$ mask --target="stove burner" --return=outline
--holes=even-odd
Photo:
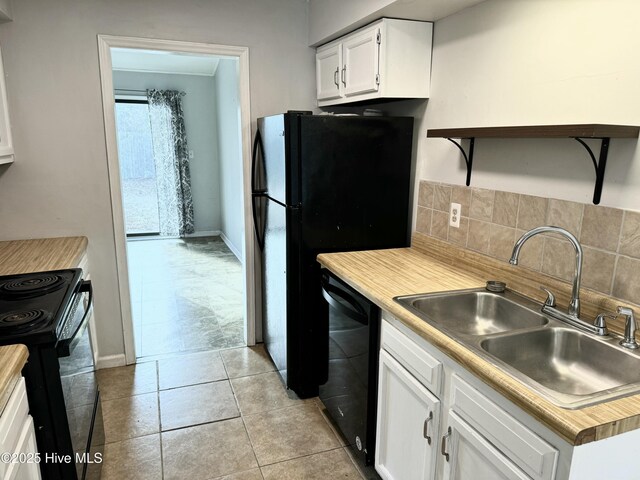
[[[30,330],[37,327],[43,326],[48,323],[52,316],[50,313],[44,310],[34,309],[35,310],[15,311],[0,315],[0,331],[9,333],[12,329],[16,331],[11,333],[17,333],[21,331]]]
[[[4,283],[0,285],[0,296],[6,299],[30,298],[42,295],[56,290],[60,288],[64,285],[64,280],[61,276],[54,274],[41,274],[25,277],[17,278]]]

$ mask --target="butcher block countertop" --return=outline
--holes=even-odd
[[[82,257],[86,252],[88,241],[86,237],[62,237],[53,238],[7,241],[0,242],[0,275],[7,275],[74,268],[78,266]]]
[[[4,409],[12,393],[14,388],[21,376],[21,371],[25,364],[28,357],[28,351],[25,345],[10,345],[6,346],[0,346],[0,416]]]
[[[359,292],[393,315],[412,330],[469,370],[497,391],[573,445],[581,445],[640,428],[640,394],[574,410],[564,409],[553,404],[538,395],[534,391],[480,357],[441,331],[425,322],[393,300],[395,296],[482,287],[487,280],[503,280],[513,290],[542,301],[538,286],[542,284],[559,293],[558,305],[566,307],[571,286],[556,279],[480,255],[416,233],[411,248],[322,254],[317,257],[320,264],[334,273]],[[583,311],[587,316],[599,310],[612,308],[620,302],[585,289],[582,293]]]

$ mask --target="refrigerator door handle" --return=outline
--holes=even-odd
[[[254,140],[252,156],[251,177],[251,186],[252,194],[263,194],[268,191],[265,189],[257,189],[257,182],[256,169],[258,165],[258,153],[262,154],[264,159],[264,152],[260,130],[257,130],[256,135]]]

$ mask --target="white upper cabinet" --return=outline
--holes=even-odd
[[[378,76],[379,70],[379,47],[378,39],[380,38],[379,27],[375,27],[366,29],[358,34],[350,36],[343,41],[342,49],[344,57],[343,68],[344,72],[343,77],[344,95],[350,97],[378,91],[379,80]]]
[[[342,94],[340,74],[342,66],[342,50],[338,44],[320,51],[316,54],[316,72],[317,94],[318,100],[329,100],[339,98]]]
[[[384,18],[317,49],[316,60],[317,97],[319,107],[386,98],[429,98],[431,59],[432,33],[432,23],[406,20],[388,19]]]
[[[0,55],[0,164],[4,164],[13,162],[14,156],[14,152],[11,134],[7,98],[4,70],[3,66],[1,52]]]

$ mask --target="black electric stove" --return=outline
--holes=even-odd
[[[92,307],[92,283],[83,280],[81,268],[6,276],[0,276],[0,345],[20,343],[29,347],[29,359],[23,370],[31,414],[34,420],[42,476],[44,480],[74,480],[99,478],[104,435],[99,393],[87,327]]]

